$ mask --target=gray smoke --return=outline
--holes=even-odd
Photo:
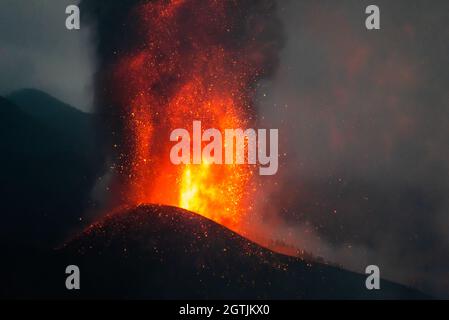
[[[381,30],[367,32],[364,21],[367,1],[282,1],[281,16],[288,35],[288,43],[281,56],[281,66],[275,80],[260,85],[258,103],[267,127],[279,127],[282,141],[279,147],[283,163],[279,173],[283,176],[281,188],[274,188],[268,202],[273,209],[268,211],[266,219],[276,221],[288,231],[286,237],[302,248],[353,270],[363,273],[367,265],[376,263],[381,269],[382,276],[417,288],[440,297],[449,297],[449,196],[449,96],[447,88],[449,73],[447,66],[449,1],[375,1],[381,10]]]

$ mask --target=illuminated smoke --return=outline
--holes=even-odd
[[[170,131],[176,128],[190,128],[193,120],[201,120],[204,128],[216,128],[222,131],[226,128],[243,128],[254,127],[257,117],[253,102],[257,81],[272,74],[277,65],[277,54],[282,44],[281,27],[276,15],[274,1],[213,1],[191,0],[155,1],[136,1],[125,8],[123,4],[114,3],[101,5],[99,1],[85,1],[83,5],[88,8],[97,25],[100,66],[98,77],[98,103],[107,127],[107,135],[113,157],[111,167],[114,173],[111,187],[118,204],[138,205],[144,203],[157,203],[178,206],[197,212],[239,232],[243,218],[254,210],[255,193],[260,186],[254,165],[216,165],[210,164],[178,166],[171,164],[169,157],[171,144],[169,140]]]

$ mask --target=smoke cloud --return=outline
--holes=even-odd
[[[281,55],[281,66],[275,80],[261,84],[258,97],[259,111],[266,123],[280,128],[280,136],[285,140],[280,145],[280,154],[285,153],[280,171],[282,183],[267,200],[274,209],[268,210],[266,220],[289,226],[282,235],[302,248],[363,274],[366,265],[375,264],[381,268],[382,276],[420,289],[437,296],[449,297],[449,243],[447,234],[449,179],[449,116],[447,84],[449,80],[449,71],[445,67],[449,50],[445,44],[449,31],[446,26],[449,4],[445,1],[376,1],[381,10],[381,31],[368,32],[364,25],[366,1],[292,1],[281,4],[281,17],[286,29],[288,41]]]

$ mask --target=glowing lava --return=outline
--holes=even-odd
[[[178,206],[201,214],[237,231],[245,215],[251,213],[254,191],[257,184],[254,165],[220,165],[210,164],[175,166],[170,161],[170,131],[176,128],[189,128],[194,120],[201,120],[205,128],[216,128],[223,132],[227,128],[249,128],[255,122],[255,114],[252,104],[255,83],[263,75],[267,57],[263,56],[269,46],[260,44],[259,37],[265,30],[260,23],[250,26],[247,21],[250,17],[244,14],[250,11],[249,2],[239,1],[174,0],[170,1],[157,1],[140,4],[131,13],[132,19],[138,23],[141,36],[141,44],[130,52],[122,53],[114,66],[113,81],[118,84],[116,94],[121,106],[127,106],[121,116],[125,124],[123,130],[126,138],[120,148],[120,160],[117,166],[125,181],[122,192],[128,204],[155,203]]]

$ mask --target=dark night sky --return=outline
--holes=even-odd
[[[421,289],[439,296],[449,297],[449,148],[449,70],[447,66],[449,30],[449,1],[400,0],[350,1],[281,1],[279,5],[279,14],[284,24],[287,42],[281,53],[279,70],[274,78],[261,83],[257,100],[263,125],[280,128],[280,153],[286,153],[280,171],[281,189],[273,190],[270,202],[284,210],[267,214],[267,218],[278,222],[272,233],[293,231],[294,235],[289,238],[305,249],[360,273],[367,264],[379,264],[383,276]],[[95,62],[89,27],[82,25],[81,32],[70,32],[65,29],[65,6],[73,1],[64,0],[16,1],[2,1],[0,16],[0,95],[24,87],[36,87],[84,110],[91,110],[93,96],[92,87]],[[381,10],[381,31],[367,31],[364,26],[364,9],[369,4],[377,4]]]
[[[12,91],[26,87],[41,89],[64,101],[84,110],[89,110],[92,106],[93,93],[92,88],[92,78],[94,70],[94,58],[89,41],[90,37],[90,32],[88,28],[83,28],[79,31],[68,31],[65,27],[65,8],[70,4],[77,4],[79,0],[3,0],[1,4],[0,17],[0,96]]]

